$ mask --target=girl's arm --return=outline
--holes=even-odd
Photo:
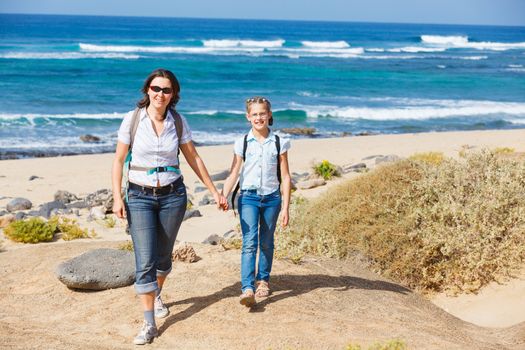
[[[289,208],[291,192],[291,179],[289,171],[288,156],[288,152],[284,152],[279,158],[281,171],[281,183],[282,205],[282,210],[281,208],[282,216],[282,221],[281,226],[286,227],[289,222]]]
[[[242,164],[242,159],[240,155],[234,154],[231,167],[230,169],[230,173],[225,182],[223,189],[223,195],[227,198],[230,193],[235,185],[239,176],[240,169]],[[227,206],[224,208],[227,209]]]
[[[195,147],[192,141],[188,142],[179,146],[186,160],[192,169],[198,177],[205,185],[212,194],[217,204],[217,208],[221,208],[226,201],[224,197],[220,195],[212,181],[210,177],[206,167],[203,161],[197,152]]]
[[[115,213],[118,218],[122,218],[126,217],[126,212],[124,204],[121,193],[122,173],[124,163],[130,146],[121,142],[117,142],[117,145],[114,159],[112,167],[112,189],[114,202],[113,207],[113,213]]]

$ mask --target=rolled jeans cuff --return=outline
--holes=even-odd
[[[159,288],[158,286],[158,282],[156,281],[145,284],[134,284],[135,290],[137,294],[147,294],[157,290]]]
[[[166,276],[171,272],[172,268],[171,266],[168,270],[164,271],[157,269],[157,273],[156,271],[157,276],[164,277]]]

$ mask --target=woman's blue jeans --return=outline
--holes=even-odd
[[[145,294],[158,290],[157,276],[167,276],[172,268],[172,250],[185,213],[187,202],[187,193],[183,181],[177,181],[177,185],[168,195],[156,195],[130,189],[128,193],[127,214],[135,254],[136,272],[135,289],[138,294]]]
[[[255,290],[255,280],[260,280],[269,281],[272,266],[274,249],[274,234],[278,217],[281,207],[281,195],[279,190],[267,195],[258,195],[256,190],[242,190],[239,200],[239,211],[243,240],[241,256],[241,288],[243,292],[248,289]],[[255,271],[257,252],[259,247],[259,256],[257,274],[255,276]]]

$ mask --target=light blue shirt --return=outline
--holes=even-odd
[[[258,195],[267,195],[272,193],[279,189],[279,182],[277,176],[277,165],[278,159],[274,133],[271,131],[266,139],[260,144],[254,136],[252,130],[250,130],[247,137],[247,142],[246,159],[240,175],[240,190],[257,190]],[[235,141],[234,148],[234,153],[242,157],[243,153],[243,146],[244,136]],[[287,152],[290,148],[290,140],[280,137],[280,154]]]

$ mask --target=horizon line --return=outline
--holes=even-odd
[[[310,19],[285,19],[253,18],[236,18],[204,17],[166,16],[128,15],[112,15],[90,14],[71,14],[49,13],[14,13],[0,12],[0,15],[18,15],[41,16],[85,17],[100,17],[139,18],[146,18],[177,19],[196,19],[219,20],[252,21],[270,21],[293,22],[311,22],[334,23],[347,23],[370,24],[393,24],[416,25],[429,25],[452,26],[475,26],[498,27],[502,27],[525,28],[525,24],[518,25],[514,24],[490,24],[468,23],[439,23],[409,22],[387,22],[375,21],[353,20],[332,20]]]

